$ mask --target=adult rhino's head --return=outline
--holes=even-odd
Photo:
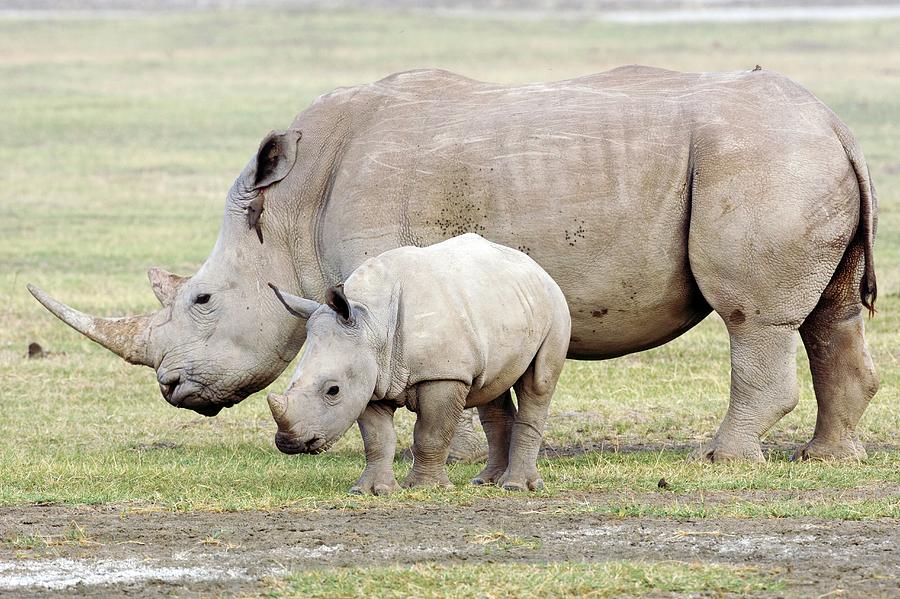
[[[211,416],[265,387],[282,372],[303,343],[304,327],[288,314],[266,286],[266,281],[278,281],[287,288],[299,288],[290,249],[289,229],[279,225],[280,210],[297,191],[296,177],[286,178],[296,163],[300,131],[271,132],[232,187],[227,200],[223,225],[212,253],[195,275],[184,278],[153,267],[148,273],[152,287],[163,308],[155,312],[127,318],[100,318],[84,314],[59,302],[35,286],[27,286],[36,299],[60,319],[129,362],[155,368],[161,392],[170,404]]]
[[[379,324],[370,318],[365,308],[351,303],[344,295],[340,287],[329,289],[327,305],[281,292],[273,286],[276,294],[291,314],[308,321],[306,350],[298,365],[290,386],[284,395],[270,393],[268,397],[269,406],[278,428],[275,439],[277,448],[284,453],[319,453],[326,450],[355,423],[375,394],[378,377],[378,361],[373,337],[378,337]]]

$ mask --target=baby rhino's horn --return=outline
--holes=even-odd
[[[269,393],[267,399],[270,410],[274,419],[280,428],[289,428],[284,418],[287,408],[287,398],[283,395],[273,393]]]

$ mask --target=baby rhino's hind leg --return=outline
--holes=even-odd
[[[510,491],[533,490],[542,490],[544,485],[537,468],[536,463],[541,444],[543,430],[548,416],[551,393],[536,393],[530,381],[531,368],[515,386],[518,405],[518,411],[513,427],[510,444],[508,466],[497,482],[502,488]]]
[[[537,469],[536,463],[553,393],[564,364],[570,333],[567,314],[561,325],[554,328],[539,350],[531,365],[514,386],[518,407],[510,440],[509,459],[507,469],[497,482],[506,490],[541,490],[544,484]]]
[[[509,460],[510,445],[512,432],[517,413],[512,401],[511,393],[508,389],[501,396],[489,403],[478,407],[479,416],[487,438],[488,446],[488,455],[486,467],[471,481],[476,485],[490,484],[496,482],[506,470]]]

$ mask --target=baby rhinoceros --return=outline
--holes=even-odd
[[[487,465],[472,482],[476,484],[496,483],[509,490],[540,489],[544,485],[535,466],[551,397],[564,364],[570,337],[570,317],[565,297],[553,279],[524,253],[487,241],[476,234],[466,234],[425,248],[401,247],[365,261],[340,285],[329,290],[327,305],[274,290],[291,314],[308,320],[306,349],[285,395],[269,394],[268,403],[278,427],[275,444],[284,453],[318,453],[326,450],[357,420],[365,445],[366,468],[350,492],[384,494],[399,488],[391,467],[397,445],[392,414],[402,405],[417,414],[413,446],[414,464],[403,486],[437,485],[452,486],[444,467],[453,434],[463,409],[477,406],[489,445]],[[518,410],[513,404],[509,388],[515,388]]]

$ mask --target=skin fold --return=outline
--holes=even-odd
[[[364,440],[367,465],[351,492],[385,494],[397,488],[391,464],[397,447],[392,414],[400,406],[416,413],[412,467],[404,486],[451,485],[444,466],[461,413],[467,408],[478,407],[490,446],[488,464],[474,480],[475,484],[496,483],[509,490],[536,490],[544,486],[535,466],[552,395],[564,364],[570,338],[570,318],[565,297],[553,279],[525,254],[490,242],[474,234],[467,234],[424,248],[408,247],[392,250],[361,264],[342,286],[330,289],[327,306],[274,289],[291,314],[307,321],[307,347],[285,395],[269,394],[268,402],[278,428],[275,445],[285,453],[319,453],[329,447],[357,421]],[[511,406],[510,391],[514,386],[518,408]]]
[[[400,73],[371,84],[339,89],[321,97],[296,117],[288,130],[270,133],[230,190],[216,247],[196,275],[183,279],[155,269],[149,275],[164,307],[156,313],[122,320],[95,319],[71,310],[35,288],[33,292],[53,313],[128,360],[155,368],[163,394],[174,405],[211,415],[271,383],[298,352],[306,334],[304,322],[288,314],[266,286],[270,281],[286,292],[319,302],[367,259],[404,245],[427,246],[469,231],[529,255],[558,282],[567,299],[572,321],[569,358],[606,360],[673,340],[715,310],[728,327],[732,351],[731,402],[721,427],[697,456],[708,460],[762,459],[759,438],[796,403],[795,354],[799,335],[809,354],[819,411],[812,440],[795,454],[800,458],[864,458],[855,428],[878,384],[865,341],[862,308],[874,305],[875,279],[872,252],[878,207],[862,151],[845,125],[810,92],[785,77],[764,69],[729,73],[681,73],[633,65],[572,80],[515,86],[482,83],[438,69]]]

